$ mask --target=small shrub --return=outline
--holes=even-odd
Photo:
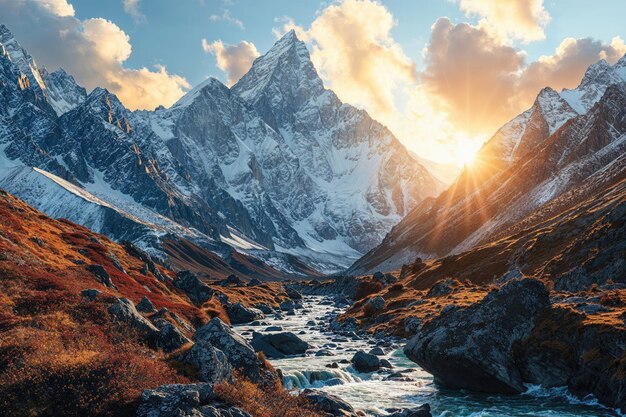
[[[383,288],[382,284],[376,281],[365,280],[360,282],[355,295],[355,300],[360,300],[372,294],[380,292]]]
[[[236,372],[233,382],[220,384],[216,386],[215,391],[219,398],[226,403],[231,405],[236,406],[249,413],[254,417],[323,417],[323,413],[315,409],[313,405],[304,397],[293,395],[277,382],[272,386],[265,387],[255,384]]]

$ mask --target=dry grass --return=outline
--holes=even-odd
[[[238,374],[231,383],[222,383],[216,387],[216,392],[219,398],[226,403],[236,406],[248,412],[254,417],[322,417],[324,414],[318,410],[303,397],[294,395],[289,392],[277,382],[272,385],[264,387],[255,384]]]

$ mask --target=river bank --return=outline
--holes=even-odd
[[[251,324],[235,326],[235,330],[250,341],[254,332],[271,333],[288,331],[294,333],[313,346],[303,355],[270,360],[273,366],[282,371],[285,387],[292,389],[314,388],[340,397],[369,416],[381,416],[389,414],[393,409],[415,407],[425,403],[430,404],[433,416],[486,417],[533,416],[543,417],[554,416],[570,417],[579,416],[593,416],[606,417],[619,415],[615,410],[602,406],[592,396],[581,400],[569,393],[566,388],[544,389],[535,385],[528,385],[521,395],[501,395],[481,394],[445,389],[435,383],[433,377],[407,358],[402,350],[406,340],[392,337],[385,338],[341,329],[336,324],[336,318],[345,311],[346,305],[336,305],[334,297],[329,296],[304,296],[301,308],[294,310],[294,315],[281,314],[268,315],[263,319]],[[375,348],[381,348],[384,353],[381,357],[388,360],[393,365],[393,369],[367,373],[357,372],[349,361],[358,350],[367,352]]]

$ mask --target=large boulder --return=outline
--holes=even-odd
[[[264,334],[254,333],[253,337],[252,344],[256,351],[262,351],[268,358],[280,358],[286,356],[303,354],[312,347],[292,332],[282,332],[280,333]]]
[[[203,282],[194,274],[189,271],[182,271],[177,273],[174,281],[174,285],[186,294],[193,303],[200,305],[212,298],[214,292],[208,285]]]
[[[512,280],[500,289],[489,293],[482,301],[466,308],[458,308],[441,315],[424,325],[418,334],[409,341],[404,350],[407,356],[435,376],[437,381],[449,387],[487,392],[508,393],[519,393],[524,391],[523,378],[516,364],[513,351],[514,345],[528,337],[534,327],[539,316],[550,307],[549,293],[544,284],[536,279]]]
[[[302,300],[303,297],[301,293],[296,290],[293,286],[287,285],[284,287],[288,297],[293,300]]]
[[[133,303],[129,300],[125,298],[119,298],[117,302],[110,306],[108,310],[115,321],[127,324],[129,326],[137,330],[145,337],[152,340],[157,337],[159,330],[149,321],[140,314]]]
[[[228,306],[226,310],[229,318],[232,324],[240,324],[249,323],[255,320],[263,318],[265,316],[261,310],[254,308],[248,308],[244,306],[240,303],[236,303]]]
[[[176,326],[168,322],[163,325],[160,329],[156,342],[157,347],[162,348],[165,352],[170,352],[180,348],[186,344],[191,342]]]
[[[258,359],[254,350],[248,342],[218,318],[214,318],[197,330],[193,337],[194,341],[199,342],[205,342],[224,352],[233,368],[241,370],[241,372],[255,382],[259,377],[259,368]]]
[[[343,417],[357,417],[358,415],[354,409],[350,404],[338,397],[319,390],[306,389],[300,394],[305,398],[316,408],[330,416]]]
[[[187,385],[179,384],[164,385],[152,390],[145,390],[142,394],[139,406],[137,410],[136,417],[252,417],[247,413],[240,409],[222,404],[215,403],[215,396],[213,392],[213,385],[208,383],[199,383]]]
[[[381,361],[378,356],[360,351],[359,351],[352,357],[351,362],[354,368],[359,372],[365,373],[379,370],[381,367]]]
[[[180,359],[183,362],[192,366],[198,370],[198,378],[202,381],[216,384],[222,382],[232,380],[232,367],[224,353],[205,341],[197,341],[192,348],[183,354]]]

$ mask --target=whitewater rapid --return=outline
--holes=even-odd
[[[316,388],[338,396],[350,403],[356,409],[361,410],[371,416],[385,416],[390,408],[409,408],[426,403],[430,404],[433,416],[446,417],[578,417],[583,416],[606,417],[620,415],[613,410],[602,406],[593,398],[577,399],[564,388],[545,389],[531,385],[524,394],[512,396],[479,394],[444,389],[434,383],[433,377],[407,358],[402,351],[403,340],[377,339],[372,336],[351,337],[334,333],[329,328],[330,320],[343,311],[331,298],[318,296],[305,296],[302,309],[297,309],[294,316],[283,314],[276,316],[269,315],[261,321],[263,325],[247,325],[235,326],[235,330],[251,341],[252,332],[272,333],[277,331],[265,331],[268,326],[280,326],[283,330],[293,332],[315,347],[305,355],[271,360],[272,366],[282,370],[284,385],[290,389]],[[394,369],[380,373],[359,374],[348,362],[357,350],[368,352],[377,345],[386,352],[384,357],[392,363]],[[403,379],[387,380],[389,374],[402,372]],[[319,350],[327,350],[333,356],[315,356]],[[326,366],[337,363],[340,368],[334,369]]]

